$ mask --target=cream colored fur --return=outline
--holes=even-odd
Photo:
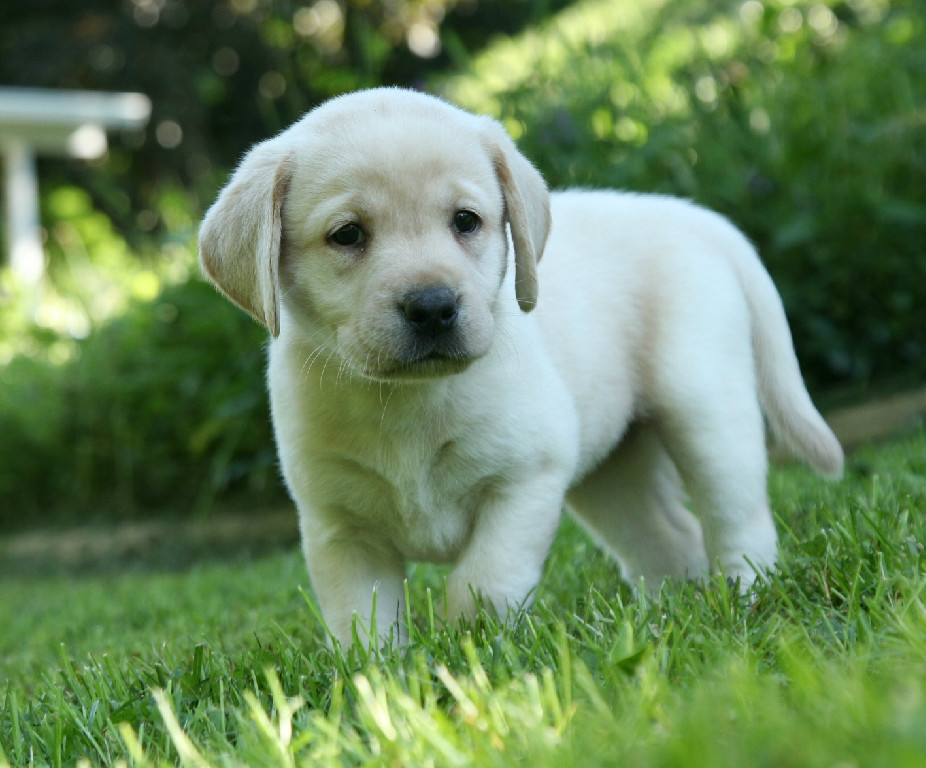
[[[477,593],[503,615],[529,601],[565,506],[620,562],[625,578],[655,594],[666,577],[699,579],[717,567],[746,586],[776,561],[776,533],[767,502],[764,416],[780,441],[825,474],[841,472],[842,449],[811,403],[801,379],[781,301],[753,249],[739,232],[719,216],[677,199],[603,191],[548,193],[542,179],[497,123],[416,92],[376,88],[328,101],[282,134],[252,148],[203,221],[200,243],[202,267],[220,289],[271,331],[269,382],[274,426],[284,477],[298,507],[306,561],[326,621],[337,640],[350,644],[354,617],[380,634],[403,633],[405,561],[424,560],[452,564],[447,586],[446,616],[472,616]],[[437,333],[413,318],[419,291],[454,296]]]

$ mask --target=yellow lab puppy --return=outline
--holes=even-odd
[[[665,577],[701,578],[715,568],[747,585],[776,560],[776,534],[766,495],[767,461],[763,414],[777,439],[825,474],[841,472],[843,451],[813,406],[803,385],[780,299],[749,242],[723,218],[680,200],[606,191],[571,191],[549,194],[541,177],[494,120],[471,115],[433,97],[396,89],[373,89],[333,99],[249,152],[203,221],[199,244],[202,268],[224,294],[266,326],[272,336],[269,370],[273,420],[284,476],[299,509],[305,557],[325,619],[337,640],[349,645],[353,617],[401,640],[406,560],[453,563],[447,586],[447,616],[472,616],[476,592],[501,613],[524,605],[536,586],[564,506],[616,557],[627,579],[656,593]]]

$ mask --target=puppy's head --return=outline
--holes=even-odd
[[[530,311],[537,299],[536,267],[549,231],[548,193],[542,179],[496,121],[466,113],[431,96],[394,89],[374,89],[336,98],[320,106],[279,136],[253,147],[205,217],[200,234],[200,259],[203,269],[221,291],[278,336],[282,317],[307,343],[336,356],[351,371],[380,381],[418,378],[457,372],[490,349],[497,317],[514,297],[523,311]],[[508,264],[506,224],[514,247],[516,297],[499,295]]]

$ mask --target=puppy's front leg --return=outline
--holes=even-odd
[[[345,650],[353,643],[352,627],[355,615],[359,621],[358,628],[362,640],[364,631],[375,634],[382,640],[392,639],[400,644],[405,642],[407,633],[403,623],[405,615],[404,580],[405,576],[404,563],[400,555],[387,546],[362,539],[354,531],[320,537],[304,534],[303,547],[314,589],[328,628]]]
[[[458,617],[473,618],[476,613],[475,594],[487,601],[501,618],[506,618],[510,609],[519,609],[526,605],[541,577],[543,565],[559,523],[567,481],[560,473],[539,471],[527,480],[488,491],[477,511],[473,529],[469,542],[448,578],[445,614],[449,621]]]

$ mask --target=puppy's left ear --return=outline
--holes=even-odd
[[[502,126],[493,120],[489,132],[489,147],[503,194],[515,253],[515,275],[517,300],[522,311],[529,312],[535,307],[538,296],[537,265],[542,255],[549,234],[551,222],[549,206],[549,194],[543,178],[533,165],[521,154]]]
[[[275,338],[280,333],[278,275],[282,230],[282,207],[292,173],[292,161],[281,149],[277,139],[272,139],[256,146],[247,154],[229,182],[205,216],[199,235],[199,259],[203,271],[223,294],[266,327]]]

